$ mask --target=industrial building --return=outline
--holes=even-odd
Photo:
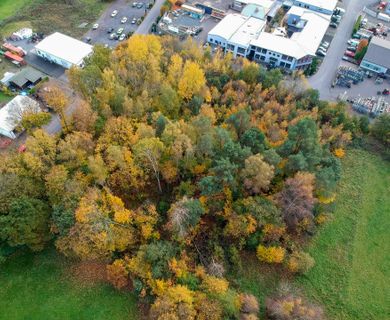
[[[368,48],[367,52],[364,57],[360,64],[360,67],[366,70],[374,72],[379,74],[381,73],[390,75],[390,59],[387,57],[390,57],[390,41],[377,37],[373,37],[370,42]]]
[[[208,42],[212,45],[221,47],[227,52],[231,52],[235,57],[239,56],[246,57],[260,63],[291,70],[304,69],[310,65],[323,38],[330,23],[330,16],[308,9],[300,7],[292,6],[286,15],[287,26],[287,30],[282,27],[277,28],[271,33],[265,31],[265,11],[260,5],[258,10],[253,9],[254,4],[249,4],[241,10],[243,13],[248,12],[257,12],[248,17],[242,14],[232,14],[228,15],[216,26],[208,33]]]
[[[73,66],[84,67],[84,59],[92,54],[93,50],[92,46],[81,41],[60,33],[56,32],[43,39],[40,43],[35,46],[35,50],[36,54],[44,59],[59,65],[67,69],[71,68]]]

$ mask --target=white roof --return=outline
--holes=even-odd
[[[240,14],[229,14],[222,19],[220,23],[215,26],[208,34],[220,37],[232,43],[246,47],[248,46],[252,39],[256,39],[265,26],[265,21],[252,17],[246,17]]]
[[[301,17],[301,20],[307,20],[306,24],[302,31],[294,33],[291,37],[292,40],[297,42],[307,53],[314,56],[329,26],[330,22],[330,17],[326,15],[311,11],[305,11]]]
[[[48,54],[64,60],[72,64],[77,65],[81,63],[84,58],[91,54],[93,50],[92,46],[81,41],[57,32],[50,35],[41,41],[35,48]]]
[[[5,71],[4,76],[0,81],[2,84],[7,85],[8,85],[9,80],[16,74],[11,72],[10,72],[6,72]]]
[[[252,41],[251,44],[265,49],[287,55],[297,59],[299,59],[307,55],[306,51],[302,47],[298,45],[298,43],[288,38],[286,38],[269,33],[263,31],[257,39]]]
[[[266,13],[267,13],[274,3],[276,1],[272,0],[237,0],[241,3],[246,4],[254,4],[259,5],[263,7]]]
[[[22,119],[22,115],[24,111],[38,112],[41,111],[38,103],[34,100],[26,96],[17,95],[14,99],[7,103],[4,107],[0,109],[0,131],[2,130],[7,132],[11,132],[15,129]]]
[[[251,41],[252,40],[257,38],[262,30],[263,30],[265,25],[265,21],[256,18],[250,17],[244,22],[238,30],[234,33],[230,39],[230,42],[244,47],[248,47]]]
[[[248,17],[245,17],[240,14],[229,14],[224,17],[209,33],[209,35],[219,36],[220,37],[224,39],[229,40],[238,29],[246,22],[247,18]]]
[[[332,11],[336,8],[338,0],[296,0],[299,2],[304,3],[308,5],[313,6],[327,10]]]
[[[291,38],[286,38],[273,34],[262,32],[258,39],[251,42],[251,44],[276,52],[300,59],[307,55],[311,55],[314,56],[326,32],[330,22],[330,17],[307,9],[296,7],[292,7],[288,13],[291,14],[291,13],[299,15],[301,20],[305,20],[306,24],[301,32],[297,32],[292,35]]]

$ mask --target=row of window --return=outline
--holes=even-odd
[[[291,64],[286,62],[281,61],[278,66],[289,69],[291,68]],[[266,56],[258,54],[257,54],[254,56],[256,60],[263,61],[263,63],[266,59]],[[270,63],[277,65],[278,60],[276,58],[270,57]]]

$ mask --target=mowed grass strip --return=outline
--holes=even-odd
[[[316,260],[316,265],[307,276],[298,279],[298,283],[304,288],[307,295],[325,306],[330,319],[365,319],[388,319],[390,312],[390,293],[389,289],[390,269],[390,258],[389,254],[390,244],[389,222],[390,214],[390,164],[378,156],[362,150],[351,150],[343,162],[343,173],[337,197],[336,209],[332,220],[318,233],[309,249],[310,253]]]
[[[85,283],[79,282],[71,276],[71,264],[53,250],[48,250],[38,254],[27,253],[14,255],[4,264],[0,266],[0,320],[19,320],[23,319],[36,320],[64,320],[68,319],[91,320],[109,319],[116,320],[129,319],[134,320],[139,319],[137,311],[136,297],[128,292],[118,292],[110,286],[102,283]]]

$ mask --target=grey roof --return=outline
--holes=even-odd
[[[39,71],[35,69],[30,67],[27,67],[22,70],[16,74],[10,79],[9,78],[9,82],[11,82],[18,86],[18,87],[23,88],[28,82],[35,83],[41,79],[45,77],[45,75]]]
[[[384,67],[390,69],[390,41],[377,37],[373,37],[369,45],[366,55],[364,56],[364,60],[371,62]]]

